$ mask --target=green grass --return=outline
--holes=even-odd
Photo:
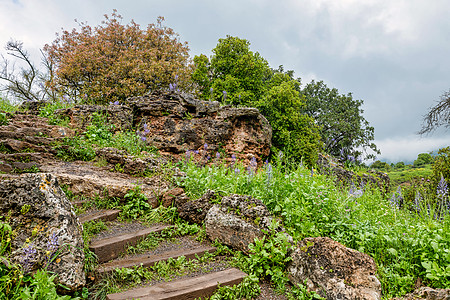
[[[273,214],[281,217],[288,232],[297,240],[307,237],[327,236],[349,247],[368,254],[374,258],[379,268],[379,276],[385,298],[402,295],[413,290],[415,281],[420,278],[431,287],[450,288],[450,219],[449,214],[439,221],[426,214],[421,216],[392,206],[388,199],[384,199],[376,188],[366,187],[363,195],[359,198],[349,195],[347,191],[337,189],[333,183],[333,179],[320,175],[311,176],[311,172],[303,167],[276,163],[269,175],[269,168],[265,167],[259,169],[255,175],[249,175],[242,166],[237,166],[238,172],[234,171],[236,167],[230,168],[223,165],[200,168],[190,162],[182,166],[187,175],[181,183],[184,187],[187,194],[192,198],[200,197],[208,189],[230,193],[246,194],[262,200]]]
[[[91,124],[87,127],[85,132],[74,137],[69,138],[65,138],[63,142],[57,143],[54,147],[57,151],[57,156],[64,160],[70,161],[75,160],[79,160],[90,161],[96,159],[95,149],[97,148],[112,147],[120,150],[124,150],[131,155],[139,157],[142,156],[141,152],[157,154],[156,148],[148,145],[133,131],[121,132],[113,133],[113,127],[107,121],[106,116],[95,112],[92,116]]]
[[[415,179],[425,178],[430,178],[433,173],[431,163],[420,167],[405,166],[405,168],[399,169],[393,169],[388,172],[391,182],[391,186],[395,189],[399,185],[403,183],[410,182]]]
[[[0,111],[8,112],[10,113],[14,112],[18,110],[18,105],[16,105],[12,103],[7,99],[3,97],[0,97]]]

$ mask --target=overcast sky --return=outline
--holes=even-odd
[[[101,23],[104,14],[109,14],[116,8],[127,23],[132,19],[144,28],[150,23],[155,23],[158,16],[165,16],[165,25],[172,28],[180,35],[180,39],[189,43],[192,56],[202,53],[209,56],[219,39],[231,35],[250,40],[252,51],[259,52],[274,69],[282,65],[288,70],[294,70],[296,77],[301,77],[304,84],[314,79],[322,80],[330,87],[337,87],[340,93],[353,93],[354,98],[364,100],[364,116],[375,129],[375,142],[383,152],[379,159],[395,161],[416,159],[418,153],[426,152],[450,145],[450,131],[440,130],[427,137],[419,137],[415,134],[421,127],[422,117],[429,107],[433,106],[442,94],[450,89],[450,0],[238,0],[144,0],[138,1],[94,0],[0,0],[0,53],[6,54],[3,47],[10,38],[24,41],[24,47],[35,53],[47,43],[51,43],[55,38],[55,33],[78,26],[74,20],[85,21],[93,27]]]

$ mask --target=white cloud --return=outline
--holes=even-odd
[[[420,153],[427,153],[445,147],[450,146],[450,137],[428,138],[422,138],[418,136],[409,136],[407,137],[391,138],[380,140],[376,140],[375,143],[380,149],[382,153],[377,159],[382,160],[386,160],[391,162],[408,161],[414,161]]]

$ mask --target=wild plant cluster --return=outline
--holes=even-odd
[[[368,254],[375,259],[385,298],[401,295],[412,291],[417,280],[432,287],[450,288],[450,218],[449,211],[441,208],[443,203],[425,199],[430,211],[440,213],[419,213],[415,210],[399,206],[401,192],[394,193],[393,198],[384,198],[378,189],[369,185],[358,187],[336,188],[332,178],[320,174],[299,164],[288,162],[282,157],[269,164],[260,164],[259,168],[251,173],[240,163],[228,164],[223,158],[223,163],[215,163],[208,166],[202,166],[189,159],[184,165],[186,176],[181,183],[191,198],[201,197],[209,188],[227,194],[233,193],[249,195],[263,201],[274,215],[280,217],[288,233],[297,241],[306,237],[327,236],[351,248]],[[448,204],[449,199],[443,182],[440,189],[434,192]]]

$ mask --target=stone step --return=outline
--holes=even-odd
[[[182,300],[195,299],[201,297],[209,297],[214,293],[218,285],[225,286],[232,285],[240,283],[247,274],[235,268],[231,268],[223,271],[210,273],[202,276],[157,284],[147,287],[135,289],[115,294],[109,294],[106,299],[111,300],[137,299],[144,300]]]
[[[152,227],[143,229],[135,232],[113,236],[108,238],[98,240],[91,243],[89,249],[97,255],[99,263],[103,263],[116,258],[123,252],[125,251],[126,247],[130,245],[134,246],[141,240],[147,236],[153,233],[158,233],[165,229],[169,227],[168,225],[157,225]]]
[[[166,261],[170,258],[176,259],[182,255],[188,259],[193,259],[197,256],[201,256],[207,252],[212,253],[216,251],[216,248],[211,246],[203,246],[198,248],[188,249],[183,249],[174,251],[170,251],[158,254],[153,255],[137,256],[119,260],[115,261],[111,261],[102,265],[97,268],[97,272],[102,276],[113,271],[114,269],[119,268],[130,268],[141,265],[144,267],[149,267],[161,261]]]
[[[115,210],[112,209],[108,210],[101,210],[94,213],[92,213],[84,214],[79,216],[79,220],[82,224],[91,221],[101,220],[104,221],[111,221],[116,219],[121,211],[122,210]]]

